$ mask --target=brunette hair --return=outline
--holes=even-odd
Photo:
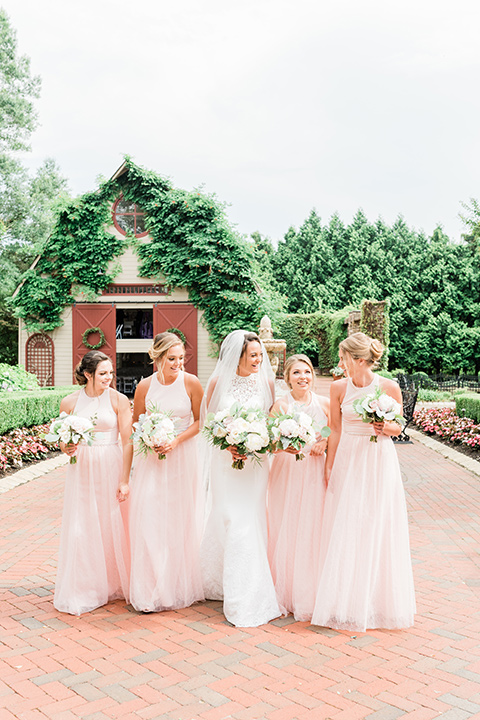
[[[261,346],[261,341],[259,337],[256,333],[251,332],[247,332],[244,336],[244,339],[240,355],[241,359],[245,354],[247,350],[248,344],[251,342],[258,342]]]
[[[164,332],[156,335],[151,346],[148,351],[148,353],[154,365],[156,366],[162,381],[163,379],[163,373],[161,367],[159,367],[159,363],[169,350],[176,345],[180,345],[184,348],[184,344],[180,337],[173,333],[169,332]]]
[[[296,362],[302,362],[306,364],[310,369],[312,373],[312,377],[315,377],[313,365],[309,357],[303,354],[295,354],[288,357],[285,363],[284,370],[284,380],[291,389],[291,385],[289,381],[289,377],[291,369]]]
[[[378,340],[370,337],[361,332],[357,332],[349,336],[339,344],[339,348],[350,355],[354,359],[364,359],[370,365],[376,367],[384,351],[384,345]]]
[[[107,360],[111,362],[111,358],[104,353],[98,350],[91,350],[85,354],[74,370],[74,375],[76,382],[80,385],[86,385],[88,381],[85,372],[91,374],[94,381],[94,379],[97,366],[102,362]]]

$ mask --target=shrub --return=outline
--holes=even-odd
[[[456,408],[456,412],[459,417],[465,417],[472,418],[475,422],[480,423],[480,394],[476,393],[466,393],[455,398]]]
[[[394,379],[394,375],[390,372],[387,370],[377,370],[379,371],[375,371],[375,374],[388,379]]]
[[[31,391],[0,393],[0,434],[15,428],[26,428],[36,425],[40,425],[47,422],[58,414],[61,400],[79,386],[67,386],[63,387],[39,389]]]
[[[431,389],[424,388],[420,388],[418,393],[417,400],[427,402],[441,402],[447,400],[451,400],[452,396],[450,392],[446,391],[439,391]]]
[[[5,363],[0,363],[0,393],[3,391],[9,392],[25,390],[34,390],[39,388],[38,380],[35,375],[27,372],[22,366],[16,365],[9,365]]]

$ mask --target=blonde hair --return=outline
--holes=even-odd
[[[312,373],[312,377],[314,378],[314,370],[313,365],[309,357],[303,354],[295,354],[287,358],[284,368],[284,379],[286,383],[290,388],[292,387],[289,381],[289,377],[291,369],[296,362],[302,362],[306,364],[310,369]]]
[[[169,332],[164,332],[156,335],[148,351],[148,353],[153,363],[156,367],[162,381],[164,380],[162,370],[163,364],[161,361],[172,347],[180,345],[184,348],[185,347],[183,341],[176,334]]]
[[[349,336],[339,344],[339,349],[349,354],[354,359],[364,359],[370,365],[376,367],[384,351],[384,345],[378,340],[370,337],[361,332],[357,332]]]

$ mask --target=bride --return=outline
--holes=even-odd
[[[210,449],[208,464],[208,502],[210,508],[201,550],[201,556],[205,598],[223,600],[225,618],[237,627],[257,627],[281,615],[277,601],[267,556],[266,493],[268,477],[268,463],[266,459],[258,463],[249,457],[242,470],[232,469],[232,460],[241,458],[233,447],[226,451],[214,447]],[[246,407],[259,407],[267,413],[274,402],[274,376],[262,343],[256,334],[237,330],[228,335],[222,344],[216,368],[208,382],[202,406],[202,418],[208,412],[217,412],[238,403]]]

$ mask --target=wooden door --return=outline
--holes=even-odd
[[[154,336],[159,333],[176,328],[184,334],[186,340],[185,344],[186,348],[185,366],[185,370],[193,374],[197,374],[197,332],[198,328],[197,311],[193,305],[180,303],[157,303],[153,309],[153,328]]]
[[[100,327],[105,336],[105,342],[103,346],[97,349],[106,354],[111,360],[115,371],[116,367],[116,309],[114,304],[74,304],[72,311],[72,318],[73,328],[72,332],[73,350],[73,371],[83,356],[90,349],[84,345],[82,336],[87,329],[93,327]],[[92,333],[88,339],[91,344],[96,344],[99,340],[99,335]]]

